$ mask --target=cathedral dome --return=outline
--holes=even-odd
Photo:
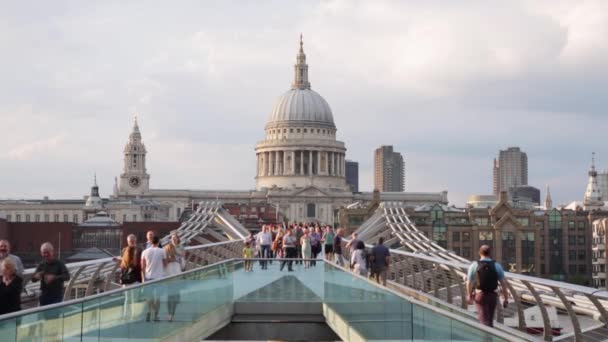
[[[294,67],[294,80],[291,86],[291,89],[279,97],[270,114],[266,127],[270,128],[295,124],[310,124],[323,126],[335,129],[335,126],[332,113],[328,103],[323,97],[316,92],[312,90],[308,78],[308,66],[306,63],[306,56],[303,50],[303,45],[302,38],[300,38],[300,47]]]
[[[273,108],[269,117],[268,125],[272,125],[280,123],[315,123],[335,127],[332,113],[328,103],[323,97],[316,92],[310,89],[301,89],[298,88],[289,90],[278,99]]]

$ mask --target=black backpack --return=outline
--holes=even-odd
[[[477,288],[483,292],[493,292],[497,289],[498,285],[498,273],[497,273],[494,260],[489,261],[485,260],[483,261],[478,261],[476,274],[477,280]]]

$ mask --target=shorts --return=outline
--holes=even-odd
[[[325,253],[333,253],[333,245],[327,245],[326,243],[325,248]]]

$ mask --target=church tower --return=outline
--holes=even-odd
[[[123,173],[120,175],[118,187],[118,196],[134,196],[142,195],[149,191],[149,175],[146,169],[146,148],[142,141],[142,137],[138,126],[137,117],[135,117],[133,127],[127,143],[124,149],[124,160]]]
[[[545,210],[549,210],[553,208],[553,204],[550,192],[549,184],[546,187],[546,195],[544,203],[545,205]]]
[[[587,186],[584,197],[583,205],[585,210],[590,210],[597,209],[605,205],[604,204],[597,182],[597,172],[595,168],[595,153],[593,153],[592,162],[590,170],[588,174],[589,178]]]

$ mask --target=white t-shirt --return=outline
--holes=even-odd
[[[142,251],[142,260],[146,260],[145,261],[146,266],[144,272],[145,276],[145,280],[152,280],[162,278],[164,275],[164,268],[163,261],[166,257],[166,253],[163,249],[156,247],[151,247]]]

